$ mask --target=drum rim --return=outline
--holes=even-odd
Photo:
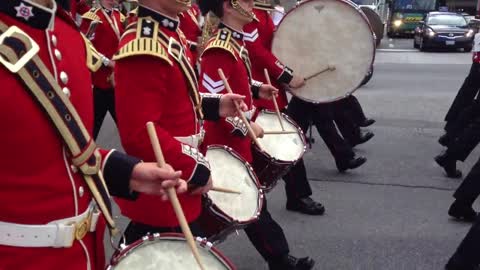
[[[312,2],[331,1],[335,1],[340,2],[356,9],[363,19],[367,24],[369,28],[372,33],[373,55],[372,60],[371,58],[370,68],[372,67],[375,61],[376,53],[376,46],[373,29],[366,16],[363,12],[358,5],[349,0],[304,0],[294,7],[287,11],[276,27],[275,32],[279,29],[282,24],[287,16],[301,6]],[[287,86],[286,88],[290,94],[302,100],[310,103],[319,104],[331,103],[345,98],[351,95],[362,86],[360,81],[358,85],[354,89],[349,91],[344,95],[331,99],[323,101],[313,100],[297,95]],[[275,34],[272,41],[272,49],[275,42]]]
[[[217,149],[231,154],[245,165],[250,176],[254,177],[254,181],[258,191],[257,204],[256,214],[251,218],[247,220],[243,221],[238,220],[233,218],[222,210],[222,209],[215,204],[208,195],[208,191],[206,195],[205,193],[205,198],[209,204],[209,209],[222,218],[235,226],[245,226],[253,222],[257,221],[261,213],[261,209],[263,208],[263,202],[265,193],[259,180],[255,172],[249,162],[242,158],[235,150],[230,147],[223,145],[216,144],[212,144],[207,147],[207,152],[211,149]]]
[[[264,152],[265,155],[273,160],[278,163],[290,163],[297,164],[295,163],[299,161],[298,160],[302,159],[304,155],[306,152],[306,146],[307,144],[304,132],[303,131],[297,123],[286,114],[282,112],[279,113],[288,121],[286,122],[288,122],[294,126],[301,135],[301,139],[303,143],[302,152],[298,159],[294,160],[296,161],[291,161],[283,160],[273,157],[269,154],[261,150],[255,144],[255,146],[259,152]],[[257,120],[258,118],[262,112],[266,114],[276,115],[276,111],[271,110],[267,109],[264,109],[260,110],[256,117]]]
[[[154,243],[155,241],[164,240],[186,241],[185,237],[179,233],[156,233],[151,235],[147,235],[141,238],[129,245],[124,249],[120,251],[115,252],[110,261],[110,263],[105,270],[115,270],[111,267],[115,267],[117,265],[133,251],[138,248],[150,242],[150,244]],[[218,260],[231,270],[236,270],[236,268],[230,260],[229,258],[228,258],[214,246],[208,247],[201,243],[198,243],[198,246],[206,251],[210,254],[214,255],[217,260]]]

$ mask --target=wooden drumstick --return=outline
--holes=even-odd
[[[172,205],[178,220],[180,224],[181,229],[185,237],[195,259],[197,263],[201,270],[206,270],[201,261],[199,252],[194,239],[192,233],[188,224],[174,188],[168,188],[167,193]],[[161,168],[166,165],[165,161],[158,138],[153,122],[149,122],[146,124],[148,133],[157,161],[157,166]]]
[[[294,131],[264,131],[264,135],[275,135],[290,134],[295,134],[298,132]]]
[[[277,101],[275,96],[273,95],[272,94],[272,99],[277,115],[282,131],[285,131],[285,129],[283,125],[282,118],[279,109]],[[264,72],[266,80],[269,85],[272,85],[271,82],[268,71],[265,67]]]
[[[264,151],[264,149],[259,142],[251,126],[243,113],[240,108],[240,106],[236,101],[234,102],[239,115],[239,116],[246,126],[249,134],[254,143],[260,148],[260,150]],[[224,74],[222,69],[218,69],[218,73],[222,80],[228,93],[233,94],[233,92]]]
[[[226,188],[215,186],[211,188],[211,191],[221,192],[224,193],[237,194],[241,194],[241,192],[234,190]]]
[[[328,71],[332,71],[336,70],[336,67],[335,66],[331,66],[329,65],[328,67],[307,77],[305,77],[305,81],[309,80],[323,73]]]

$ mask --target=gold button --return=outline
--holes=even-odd
[[[55,46],[57,46],[57,39],[55,35],[52,35],[51,38],[52,44]]]
[[[83,186],[80,186],[79,189],[79,196],[82,197],[83,197],[85,191]]]
[[[60,74],[60,80],[61,80],[63,84],[67,84],[68,82],[68,78],[69,80],[67,73],[63,71],[61,71]]]
[[[57,49],[54,50],[55,57],[56,57],[58,61],[61,61],[62,60],[62,56],[59,50]]]
[[[69,98],[70,98],[71,94],[70,90],[66,87],[65,86],[62,90],[65,95]]]
[[[75,236],[77,240],[82,240],[85,236],[89,230],[89,222],[88,218],[86,219],[80,223],[76,225]]]

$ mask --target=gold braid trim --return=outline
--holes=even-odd
[[[82,33],[82,37],[85,43],[86,51],[86,62],[87,66],[91,72],[95,72],[99,70],[101,68],[102,64],[101,57],[99,53],[95,48],[91,42],[92,41],[88,40]]]
[[[210,49],[217,48],[222,49],[228,51],[237,61],[237,57],[236,55],[233,47],[231,43],[232,32],[230,30],[226,29],[223,29],[219,30],[216,36],[209,41],[205,49],[203,50],[202,55],[208,50]]]
[[[141,55],[148,55],[152,56],[157,57],[166,61],[171,65],[174,63],[168,58],[168,53],[165,47],[161,45],[158,41],[151,38],[137,38],[127,43],[114,55],[113,60],[119,60],[127,57]]]
[[[100,17],[95,13],[100,9],[92,9],[82,15],[82,19],[85,19],[93,21],[99,21],[97,22],[102,23]]]

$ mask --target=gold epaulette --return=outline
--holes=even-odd
[[[82,19],[85,19],[93,21],[97,21],[101,22],[101,20],[99,16],[96,13],[99,9],[92,8],[87,12],[82,15]]]
[[[99,70],[102,65],[101,55],[100,54],[95,48],[88,38],[86,38],[82,33],[82,37],[85,43],[86,51],[86,62],[87,66],[91,72],[95,72]]]
[[[120,11],[120,19],[121,23],[124,23],[127,17],[122,13]]]
[[[231,43],[232,33],[230,30],[226,29],[220,29],[222,30],[218,30],[218,32],[216,36],[211,39],[210,39],[202,53],[202,54],[206,52],[206,51],[210,49],[217,48],[223,49],[231,53],[234,58],[237,59],[234,49]]]
[[[254,8],[256,9],[270,11],[275,10],[274,6],[270,3],[261,1],[254,1]]]

